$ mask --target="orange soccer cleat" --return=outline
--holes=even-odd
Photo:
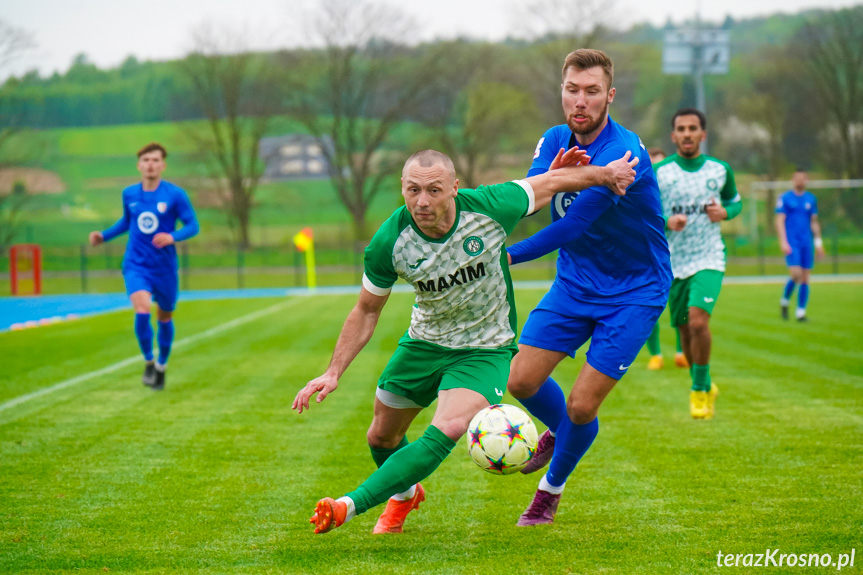
[[[310,523],[315,524],[314,532],[317,534],[328,532],[344,524],[347,514],[347,504],[343,502],[327,497],[320,500],[316,505],[314,514],[310,519]]]
[[[680,368],[686,368],[690,367],[689,363],[685,355],[681,352],[677,352],[675,355],[675,365]]]
[[[390,498],[387,503],[386,508],[382,514],[373,530],[373,534],[394,533],[402,533],[404,523],[409,512],[419,507],[419,504],[425,500],[425,493],[423,487],[418,483],[413,497],[408,500],[400,501]]]

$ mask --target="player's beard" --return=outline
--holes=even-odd
[[[567,123],[573,133],[581,135],[590,133],[597,129],[600,126],[607,116],[610,104],[606,101],[604,108],[598,116],[584,124],[578,124],[574,122],[572,116],[567,117]]]

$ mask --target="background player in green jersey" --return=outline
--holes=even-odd
[[[691,379],[690,409],[693,419],[709,419],[713,417],[718,389],[711,381],[709,366],[711,343],[709,320],[719,294],[726,264],[725,247],[720,232],[720,221],[736,217],[743,207],[736,189],[732,170],[726,163],[701,153],[700,147],[706,136],[706,120],[703,113],[693,108],[685,108],[677,111],[673,117],[671,138],[678,151],[655,166],[665,217],[674,278],[669,299],[672,326],[679,326],[683,351],[690,364]]]
[[[354,491],[339,499],[321,498],[311,519],[317,533],[327,532],[388,499],[387,507],[375,527],[374,533],[400,533],[407,514],[426,498],[419,481],[432,474],[466,431],[471,418],[481,409],[500,400],[506,388],[510,360],[515,352],[516,315],[504,241],[519,219],[547,205],[555,193],[604,184],[622,196],[635,175],[629,153],[606,166],[575,166],[588,157],[576,148],[558,154],[558,165],[566,167],[522,180],[471,190],[459,190],[452,161],[444,154],[430,149],[409,157],[402,173],[402,194],[406,202],[378,230],[366,250],[363,284],[358,302],[346,319],[327,370],[300,390],[291,406],[299,412],[309,408],[310,397],[317,392],[318,404],[337,388],[340,377],[371,337],[394,282],[400,277],[413,284],[417,293],[410,326],[378,381],[373,420],[366,436],[378,469]],[[408,443],[405,434],[414,417],[437,398],[438,404],[430,426],[418,440]]]
[[[659,322],[657,322],[647,340],[646,345],[651,356],[647,365],[647,370],[658,370],[663,368],[664,360],[661,351]],[[675,327],[676,343],[675,363],[678,367],[685,368],[690,366],[682,350],[679,331]],[[647,150],[653,166],[658,164],[668,156],[663,149],[658,147],[652,147]]]

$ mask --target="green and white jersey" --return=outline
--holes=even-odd
[[[518,181],[459,191],[455,199],[457,211],[455,224],[443,238],[430,238],[418,229],[406,207],[398,208],[375,234],[365,252],[365,272],[362,286],[375,295],[387,295],[399,276],[415,287],[416,298],[408,334],[410,338],[452,349],[490,349],[513,345],[517,327],[513,291],[505,249],[505,239],[520,219],[534,211],[534,193],[528,182]]]
[[[725,246],[721,236],[719,222],[711,222],[706,211],[708,206],[715,201],[725,207],[729,213],[729,219],[740,212],[740,197],[736,189],[732,170],[727,163],[702,154],[692,160],[674,154],[654,166],[659,187],[663,212],[666,222],[671,215],[683,214],[687,215],[687,223],[682,231],[677,232],[666,229],[671,258],[672,273],[675,278],[687,278],[699,271],[709,269],[725,272],[726,264]]]

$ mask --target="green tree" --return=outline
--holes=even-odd
[[[838,166],[840,174],[850,178],[863,178],[863,5],[822,14],[813,18],[803,26],[795,42],[802,54],[814,86],[826,109],[837,138],[838,150],[830,152],[833,157],[842,159]]]
[[[19,151],[10,145],[20,130],[17,118],[10,112],[7,100],[17,84],[8,82],[0,86],[0,171],[7,169],[19,159]],[[0,250],[4,251],[14,238],[18,218],[28,199],[27,193],[19,193],[21,188],[14,185],[8,190],[0,190]],[[0,71],[25,52],[35,47],[35,42],[29,32],[16,28],[0,19]]]

